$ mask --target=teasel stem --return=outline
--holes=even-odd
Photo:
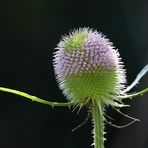
[[[96,100],[93,100],[92,113],[93,122],[94,130],[93,128],[94,140],[94,144],[93,142],[94,148],[104,148],[104,119],[103,112],[104,108],[101,102],[97,102]]]
[[[53,102],[45,100],[35,96],[29,94],[24,92],[8,88],[2,87],[0,87],[0,91],[1,91],[14,94],[20,96],[21,96],[33,101],[40,102],[38,103],[49,105],[53,107],[56,106],[70,106],[77,105],[75,103],[71,102],[61,103],[57,102]]]
[[[135,93],[135,92],[132,94],[122,96],[118,96],[119,99],[133,99],[135,97],[145,95],[143,94],[148,93],[148,88],[147,88],[143,90]]]

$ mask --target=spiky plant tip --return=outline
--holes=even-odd
[[[115,98],[121,94],[123,89],[126,82],[125,70],[123,68],[123,64],[120,57],[119,52],[115,49],[113,45],[103,34],[98,32],[95,30],[87,28],[81,28],[76,30],[75,30],[68,35],[70,36],[64,36],[61,40],[57,47],[58,51],[56,53],[55,51],[54,66],[55,72],[57,80],[58,80],[59,86],[63,91],[63,92],[68,99],[79,104],[83,102],[84,103],[89,102],[88,98],[98,100],[96,101],[101,101],[106,104],[115,105],[119,101],[115,101]]]

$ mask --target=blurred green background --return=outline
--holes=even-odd
[[[66,100],[59,89],[55,79],[52,62],[54,49],[59,41],[62,35],[68,33],[70,29],[81,27],[90,27],[102,32],[110,39],[119,50],[127,71],[128,84],[130,84],[137,74],[148,62],[148,0],[83,0],[22,0],[1,0],[0,5],[0,86],[10,87],[11,88],[24,91],[48,100],[65,102]],[[33,148],[37,147],[44,148],[88,148],[92,143],[92,129],[90,121],[72,134],[71,130],[83,121],[86,116],[86,109],[82,110],[78,116],[77,111],[71,112],[68,108],[60,107],[51,108],[51,107],[30,101],[14,95],[0,92],[0,148]],[[105,143],[105,148],[128,148],[132,147],[137,148],[148,148],[148,96],[146,95],[131,101],[125,101],[132,106],[121,111],[141,120],[141,121],[123,129],[117,129],[106,125],[107,134],[106,135],[107,140]],[[126,124],[130,120],[123,117],[111,109],[108,109],[106,113],[115,119],[114,123],[120,125]],[[140,90],[148,85],[148,76],[145,76],[136,90]]]

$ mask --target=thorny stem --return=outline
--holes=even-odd
[[[104,123],[103,110],[101,102],[98,102],[94,100],[93,102],[92,113],[93,122],[94,128],[93,133],[94,131],[93,135],[94,133],[94,141],[93,145],[94,143],[94,148],[104,148]]]
[[[103,113],[104,109],[104,105],[100,102],[98,102],[95,100],[93,100],[92,103],[92,113],[94,128],[94,148],[104,148],[104,117]],[[21,91],[16,90],[3,87],[0,87],[0,91],[1,91],[5,92],[10,93],[24,97],[33,101],[35,101],[44,104],[49,105],[53,107],[54,106],[74,106],[77,104],[74,102],[67,102],[65,103],[53,102],[41,99],[42,98],[37,97]],[[124,91],[125,93],[132,89],[147,72],[148,70],[148,66],[147,64],[137,76],[133,83],[128,87]],[[143,95],[143,94],[148,92],[148,88],[145,89],[139,92],[127,95],[122,96],[118,96],[119,99],[126,99],[130,98],[131,99],[138,96]]]
[[[16,90],[3,87],[0,87],[0,91],[1,91],[5,92],[10,93],[24,97],[33,101],[40,102],[38,103],[49,105],[53,107],[56,106],[71,106],[76,104],[72,102],[61,103],[57,102],[53,102],[47,101],[35,96],[31,95],[27,93]]]

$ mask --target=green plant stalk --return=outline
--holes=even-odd
[[[76,104],[72,102],[61,103],[57,102],[55,102],[47,101],[38,97],[34,96],[24,92],[8,88],[2,87],[0,87],[0,91],[1,91],[5,92],[10,93],[21,96],[33,101],[40,102],[38,103],[49,105],[53,107],[56,106],[72,106]]]
[[[145,89],[136,93],[122,96],[118,96],[119,99],[131,99],[138,96],[142,96],[143,94],[148,93],[148,88],[145,88]]]
[[[92,115],[94,128],[93,133],[94,131],[94,148],[104,148],[104,119],[105,121],[104,114],[104,106],[101,101],[92,100]],[[35,96],[31,95],[27,93],[12,89],[3,87],[0,87],[0,91],[1,91],[5,92],[10,93],[21,96],[33,101],[40,102],[38,103],[49,105],[53,107],[56,106],[68,106],[68,107],[72,106],[76,106],[78,105],[74,102],[65,102],[67,103],[54,102],[48,101]],[[145,89],[139,92],[133,94],[122,96],[118,96],[119,99],[126,99],[130,98],[131,99],[138,96],[143,95],[143,94],[148,92],[148,88]]]
[[[94,100],[93,102],[92,113],[93,123],[94,127],[93,131],[94,137],[94,141],[93,145],[94,143],[94,148],[104,148],[104,123],[103,110],[101,102],[98,102]]]

